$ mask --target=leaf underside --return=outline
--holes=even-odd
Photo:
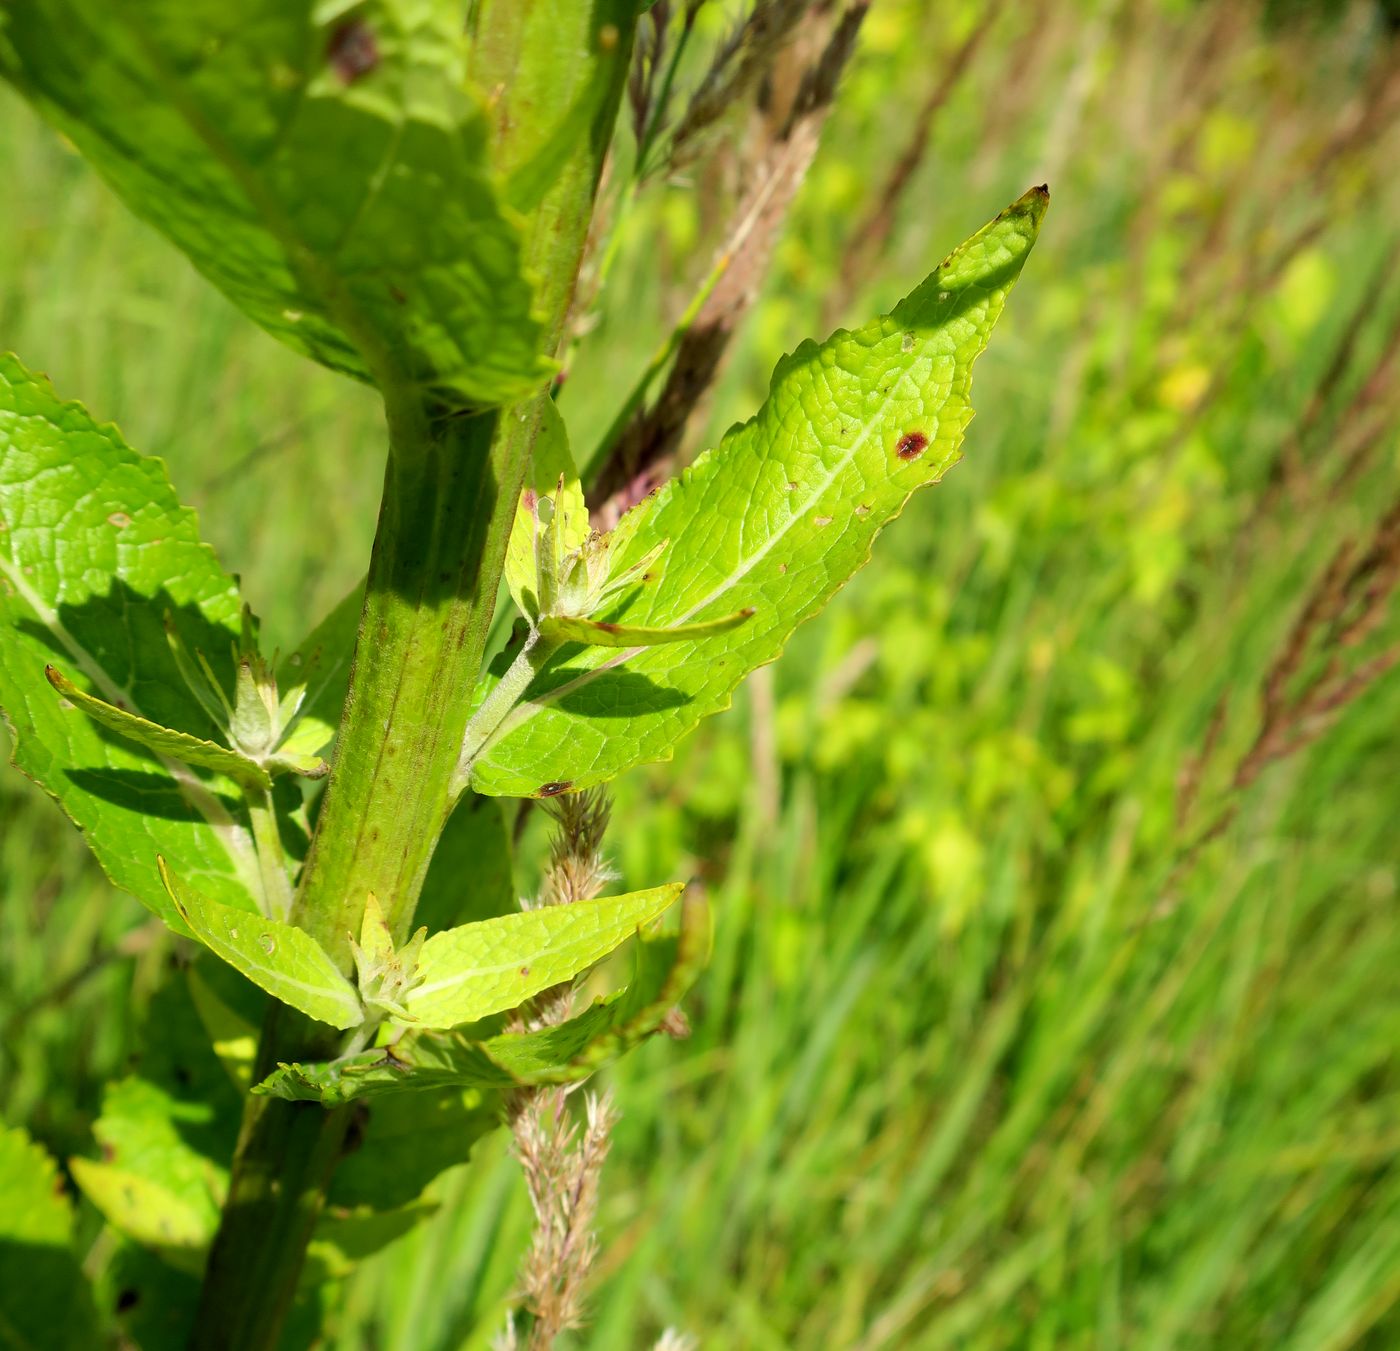
[[[968,420],[971,373],[1036,237],[1049,195],[1035,188],[957,250],[888,316],[819,344],[808,341],[777,365],[766,401],[752,420],[727,434],[719,446],[622,519],[620,569],[669,539],[656,582],[629,592],[601,619],[623,626],[667,628],[752,609],[755,617],[726,634],[661,646],[615,650],[566,646],[542,669],[520,704],[471,767],[471,787],[487,795],[536,796],[603,782],[636,763],[664,758],[700,718],[726,707],[743,675],[776,657],[796,626],[816,613],[868,558],[874,538],[918,488],[937,482],[956,459]],[[479,700],[493,688],[499,670],[481,682]]]
[[[329,367],[379,384],[393,378],[452,408],[503,403],[536,388],[549,375],[520,262],[520,234],[496,194],[487,164],[488,121],[483,100],[465,86],[466,33],[460,5],[450,0],[369,0],[350,9],[302,0],[255,0],[221,7],[174,0],[35,0],[7,8],[0,69],[70,139],[131,208],[180,247],[200,271],[273,336]]]

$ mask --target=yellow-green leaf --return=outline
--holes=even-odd
[[[416,1026],[447,1029],[517,1006],[533,995],[568,980],[596,962],[669,907],[685,888],[680,883],[649,890],[506,915],[438,933],[426,941],[418,961],[420,983],[405,996],[404,1005]]]
[[[160,873],[180,918],[206,947],[274,997],[315,1019],[346,1030],[363,1022],[363,1010],[356,990],[312,937],[294,926],[227,907],[203,898],[179,882],[160,859]]]

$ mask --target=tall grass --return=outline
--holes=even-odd
[[[752,409],[775,358],[803,335],[885,306],[1003,200],[1048,175],[1055,203],[1031,273],[980,372],[967,461],[879,542],[875,560],[777,667],[663,765],[620,783],[613,846],[627,885],[691,874],[709,888],[718,917],[715,958],[690,1004],[691,1040],[652,1043],[608,1075],[622,1110],[599,1213],[604,1249],[587,1347],[645,1347],[669,1324],[716,1348],[1383,1347],[1400,1343],[1400,981],[1395,814],[1400,805],[1400,676],[1377,678],[1244,789],[1232,783],[1260,728],[1260,688],[1340,542],[1363,544],[1400,490],[1400,300],[1396,49],[1369,6],[1283,24],[1246,5],[1060,4],[999,8],[948,91],[877,256],[844,251],[902,149],[914,111],[984,17],[982,6],[877,5],[772,275],[692,444]],[[287,359],[116,208],[69,157],[7,105],[0,146],[18,195],[0,242],[2,339],[160,455],[287,642],[354,579],[377,491],[376,428],[362,393]],[[96,876],[54,811],[11,776],[3,781],[3,1110],[61,1153],[83,1148],[100,1081],[122,1062],[166,942]],[[528,1201],[501,1139],[437,1184],[434,1223],[371,1260],[349,1284],[331,1330],[338,1347],[484,1348],[499,1327],[529,1229]],[[627,225],[610,295],[560,397],[579,444],[590,445],[707,268],[726,183],[656,187]],[[1395,605],[1357,649],[1310,648],[1298,680],[1336,660],[1350,670],[1400,638]],[[528,887],[543,835],[529,822],[518,881]]]

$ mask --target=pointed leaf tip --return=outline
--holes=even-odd
[[[1030,218],[1037,230],[1048,208],[1050,197],[1048,185],[1042,184],[1029,189],[1007,209],[1006,215],[1022,215]]]

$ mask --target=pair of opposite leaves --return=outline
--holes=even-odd
[[[615,562],[624,569],[671,541],[659,581],[624,594],[605,622],[624,630],[673,628],[721,616],[722,626],[657,647],[563,647],[468,766],[470,786],[483,793],[523,796],[602,781],[641,760],[661,758],[702,715],[724,706],[744,673],[776,655],[794,627],[815,612],[867,557],[872,539],[917,487],[936,481],[953,461],[967,420],[970,371],[1035,238],[1047,197],[1034,189],[961,247],[887,318],[800,348],[780,364],[760,412],[628,518]],[[69,769],[130,773],[132,760],[34,705],[28,657],[57,647],[105,693],[136,709],[133,690],[168,692],[172,684],[134,630],[145,621],[126,591],[155,608],[168,583],[185,615],[212,632],[228,631],[238,607],[236,590],[198,540],[193,517],[175,502],[158,464],[140,458],[8,358],[0,367],[0,419],[10,435],[0,465],[0,514],[20,525],[34,512],[59,518],[49,533],[9,529],[0,548],[0,605],[11,612],[0,636],[0,701],[17,717],[17,759],[69,809],[116,882],[184,929],[152,871],[155,852],[164,853],[179,876],[198,876],[208,904],[244,914],[258,883],[240,827],[192,775],[170,785],[182,812],[135,812]],[[92,572],[104,566],[120,602],[101,597]],[[130,846],[138,833],[156,847],[138,859]],[[192,723],[190,709],[175,707],[166,721]],[[526,607],[528,577],[517,574],[515,589]],[[755,617],[736,628],[723,618],[748,611]],[[336,1002],[344,1019],[352,1008],[343,991]],[[486,676],[479,697],[488,698],[497,677]],[[83,647],[90,620],[99,640]]]

